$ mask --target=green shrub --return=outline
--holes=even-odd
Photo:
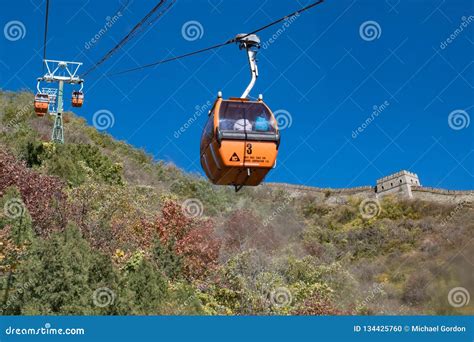
[[[118,314],[139,315],[156,314],[160,314],[167,299],[168,291],[166,279],[150,262],[143,258],[133,267],[129,267],[122,273],[119,289],[117,293],[117,303],[116,308]]]
[[[63,232],[53,234],[52,238],[35,240],[29,251],[27,259],[20,265],[15,278],[15,286],[25,288],[13,301],[10,306],[11,313],[33,315],[69,314],[91,314],[100,312],[94,305],[94,291],[104,285],[111,289],[115,289],[115,279],[110,260],[91,249],[87,242],[83,239],[77,228],[70,226]]]
[[[41,154],[33,154],[29,160],[40,160],[40,164],[50,173],[68,181],[71,185],[76,186],[81,184],[89,178],[94,180],[99,181],[112,185],[123,185],[122,172],[122,165],[114,163],[95,146],[87,144],[79,144],[51,145],[43,143],[42,148],[38,148],[32,150]]]

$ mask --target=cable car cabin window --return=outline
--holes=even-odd
[[[271,119],[271,114],[265,105],[261,103],[237,102],[229,102],[223,101],[219,113],[219,128],[223,131],[260,132],[266,132],[275,133],[275,128],[273,122]]]
[[[201,141],[201,150],[205,149],[211,142],[212,138],[213,138],[214,128],[214,113],[211,113],[211,115],[209,115],[208,120],[203,131],[203,133]]]

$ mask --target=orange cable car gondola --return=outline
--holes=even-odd
[[[82,91],[73,91],[72,96],[72,106],[75,107],[82,107],[84,99],[84,95]]]
[[[42,117],[48,112],[49,104],[49,96],[46,94],[42,93],[38,93],[35,95],[34,104],[34,109],[37,116]]]
[[[231,98],[224,100],[220,92],[209,114],[208,120],[202,134],[200,147],[201,165],[211,182],[218,185],[234,185],[236,192],[244,186],[255,186],[260,184],[271,169],[275,166],[280,142],[280,137],[276,120],[270,108],[264,103],[261,94],[257,101],[248,100],[247,96],[255,83],[258,73],[255,56],[260,42],[257,35],[240,35],[235,39],[240,43],[240,47],[247,50],[252,78],[247,88],[240,98]]]

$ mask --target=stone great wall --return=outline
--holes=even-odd
[[[467,191],[441,189],[429,187],[413,186],[412,188],[413,198],[417,199],[447,203],[460,203],[464,202],[469,203],[474,203],[474,190],[465,190]]]
[[[298,197],[309,196],[313,197],[315,201],[330,204],[340,204],[345,203],[351,198],[379,198],[387,195],[391,195],[404,198],[417,199],[442,203],[453,204],[464,203],[470,206],[474,203],[474,190],[450,190],[421,186],[417,175],[406,171],[401,171],[392,175],[379,179],[376,186],[366,186],[350,188],[323,188],[289,184],[283,183],[266,183],[262,186],[272,191],[283,191],[287,193],[292,197]],[[381,184],[388,188],[382,189]],[[408,174],[407,180],[403,177]]]
[[[375,198],[374,188],[370,186],[357,187],[351,188],[323,188],[289,184],[283,183],[266,183],[262,186],[274,191],[283,191],[289,194],[289,196],[294,197],[312,196],[318,201],[324,202],[329,204],[346,203],[350,197],[356,197],[367,198],[371,197]]]

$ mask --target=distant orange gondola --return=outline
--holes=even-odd
[[[73,91],[72,96],[72,106],[75,107],[82,107],[84,99],[84,94],[80,91]]]
[[[34,104],[34,109],[37,116],[42,117],[48,112],[49,102],[49,97],[47,94],[39,93],[35,95]]]
[[[201,164],[207,176],[216,185],[232,185],[238,190],[243,186],[255,186],[260,184],[268,173],[275,165],[280,141],[280,137],[276,121],[269,107],[261,100],[255,101],[239,98],[232,98],[225,100],[219,96],[209,114],[208,120],[202,135],[200,148]]]

